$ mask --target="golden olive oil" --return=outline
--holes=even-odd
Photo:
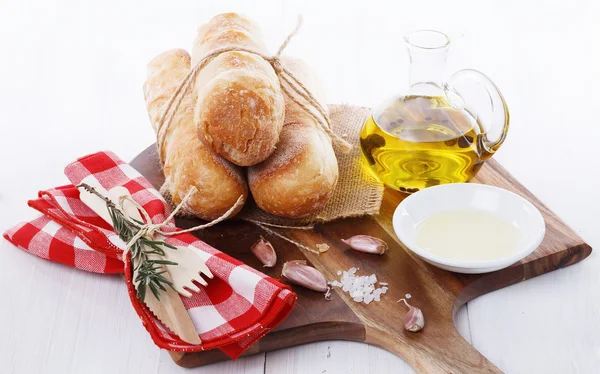
[[[490,261],[509,257],[517,252],[522,238],[522,233],[515,224],[497,214],[487,211],[471,209],[456,210],[439,212],[425,219],[417,225],[415,233],[416,244],[419,248],[446,259],[465,261]]]
[[[487,157],[482,154],[481,137],[482,127],[467,111],[455,109],[440,96],[404,96],[397,99],[380,111],[376,111],[370,116],[361,130],[360,141],[363,153],[370,167],[383,183],[392,188],[405,192],[414,192],[427,187],[441,184],[467,181],[474,177]]]

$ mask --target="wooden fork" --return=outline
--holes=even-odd
[[[160,257],[165,260],[177,263],[177,265],[165,265],[171,277],[173,288],[181,295],[187,297],[191,297],[193,292],[197,292],[201,289],[194,282],[204,286],[208,285],[206,281],[202,276],[203,275],[211,279],[213,278],[213,274],[206,265],[203,257],[208,257],[201,251],[193,247],[176,246],[176,249],[165,248],[165,255]],[[120,196],[130,196],[129,191],[123,187],[115,187],[109,191],[110,198],[114,201],[119,201]],[[137,209],[131,202],[125,200],[123,204],[124,213],[137,219],[139,216]]]

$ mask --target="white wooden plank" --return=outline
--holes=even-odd
[[[598,324],[593,322],[600,311],[600,307],[596,297],[590,294],[588,282],[599,282],[598,268],[600,264],[596,256],[583,263],[567,269],[548,274],[477,299],[471,303],[473,334],[474,345],[487,357],[508,373],[596,373],[600,364],[600,344],[596,338],[600,332]]]
[[[381,367],[385,367],[390,360],[395,366],[395,372],[408,373],[413,371],[402,360],[380,349],[361,343],[341,341],[328,341],[308,344],[288,349],[267,353],[266,374],[290,374],[319,373],[325,374],[352,373],[378,373],[386,371],[375,371]],[[381,358],[387,361],[378,361],[377,358]]]
[[[259,354],[253,356],[241,358],[234,362],[230,361],[223,362],[192,369],[194,373],[211,374],[264,374],[265,358],[265,354]],[[159,366],[157,372],[161,374],[180,373],[189,371],[174,364],[169,355],[166,351],[162,350],[160,351]]]

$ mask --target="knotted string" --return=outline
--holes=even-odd
[[[296,104],[312,117],[321,128],[344,153],[352,150],[352,145],[332,131],[329,116],[327,112],[310,91],[294,74],[283,66],[281,62],[281,55],[292,39],[298,32],[302,25],[302,17],[299,17],[295,28],[286,38],[274,56],[268,56],[251,49],[235,47],[228,47],[215,50],[203,58],[186,74],[177,88],[166,104],[157,124],[157,152],[161,163],[164,167],[163,151],[166,134],[181,103],[186,95],[193,87],[198,73],[210,63],[215,57],[228,52],[243,52],[257,55],[269,63],[280,80],[282,91]],[[248,219],[244,219],[260,227],[264,230],[294,244],[299,247],[314,253],[320,253],[269,228],[267,226],[280,228],[301,229],[312,229],[312,225],[301,227],[293,227],[274,225],[263,222]],[[228,218],[244,200],[241,195],[235,205],[221,217],[204,225],[197,226],[177,233],[188,232],[198,230],[212,226]],[[143,233],[140,229],[138,238],[157,232],[164,235],[160,229],[162,226],[155,228],[156,225],[148,225]],[[193,194],[191,189],[186,196],[165,222],[175,216]],[[128,249],[135,241],[131,240],[132,244],[128,243]],[[136,202],[129,198],[135,204],[139,206]],[[298,96],[305,101],[300,100]]]
[[[155,234],[159,234],[163,236],[172,236],[190,232],[207,228],[215,225],[230,217],[234,211],[244,203],[244,197],[240,196],[236,202],[229,210],[219,217],[207,223],[189,228],[184,230],[177,230],[163,231],[163,227],[167,226],[176,215],[185,205],[198,190],[193,185],[182,200],[165,220],[159,223],[153,223],[151,217],[144,207],[134,200],[131,195],[124,195],[119,197],[118,208],[122,213],[124,218],[134,227],[138,227],[138,231],[135,234],[127,243],[121,259],[126,262],[126,256],[132,246],[142,237],[148,237],[152,238]],[[125,213],[124,204],[125,200],[131,202],[141,213],[145,221],[142,224]],[[81,183],[75,187],[81,187],[101,198],[108,204],[114,205],[111,199],[101,194],[94,188],[85,183]]]
[[[219,217],[205,224],[199,225],[184,230],[164,231],[161,229],[169,223],[188,201],[197,191],[196,187],[192,186],[180,203],[175,208],[169,216],[161,223],[154,224],[150,216],[146,210],[129,195],[124,195],[119,198],[120,211],[124,212],[123,205],[124,201],[129,201],[141,212],[145,220],[145,224],[140,225],[132,220],[132,218],[124,214],[125,218],[136,224],[140,227],[136,234],[130,240],[127,244],[123,255],[124,257],[131,247],[142,237],[148,237],[152,238],[155,234],[159,234],[163,236],[172,236],[190,232],[207,228],[215,225],[230,217],[237,208],[242,205],[244,201],[244,197],[240,196],[236,202],[229,210]]]
[[[281,84],[282,91],[293,101],[311,116],[320,126],[325,133],[339,146],[342,151],[347,152],[352,149],[352,145],[331,130],[331,123],[327,112],[305,86],[287,69],[281,63],[280,57],[286,47],[299,30],[302,24],[302,19],[300,16],[296,27],[287,37],[274,56],[268,56],[250,49],[234,47],[230,47],[218,49],[207,55],[194,66],[183,79],[174,93],[169,99],[157,124],[157,148],[160,161],[164,167],[163,151],[165,136],[184,97],[191,89],[198,73],[216,57],[226,52],[244,52],[253,54],[262,58],[272,66],[276,74],[285,84]],[[303,98],[307,105],[296,98],[295,94]],[[310,108],[315,109],[321,116],[316,115]]]

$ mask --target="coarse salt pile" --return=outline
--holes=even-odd
[[[351,296],[355,302],[369,304],[373,301],[379,302],[382,294],[384,294],[388,291],[387,283],[382,282],[378,283],[383,287],[376,288],[377,280],[375,273],[368,276],[357,276],[356,273],[358,269],[353,267],[346,271],[338,271],[336,275],[341,275],[340,281],[332,281],[330,286],[340,288]]]

